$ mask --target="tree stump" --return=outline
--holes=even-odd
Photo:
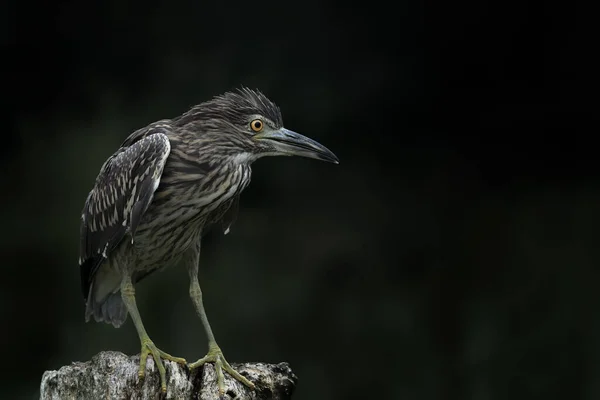
[[[290,400],[298,380],[287,363],[272,364],[258,363],[231,364],[235,369],[254,383],[256,387],[253,391],[248,388],[225,373],[226,394],[219,396],[214,365],[207,364],[191,373],[185,366],[169,361],[164,361],[167,379],[167,394],[161,392],[159,375],[152,357],[148,357],[145,380],[140,381],[138,377],[139,355],[129,357],[119,352],[108,351],[99,353],[87,362],[74,362],[70,365],[64,366],[57,371],[47,371],[43,374],[40,390],[40,400],[77,399],[122,399],[139,400],[172,399],[192,399],[211,400],[215,399],[256,400],[268,399],[277,400]]]

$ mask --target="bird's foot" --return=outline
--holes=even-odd
[[[163,392],[167,392],[166,383],[166,371],[162,359],[173,361],[182,364],[186,365],[186,360],[182,358],[172,356],[169,354],[157,348],[150,338],[146,337],[141,339],[141,347],[139,371],[138,375],[140,380],[144,379],[146,366],[146,361],[148,356],[151,355],[159,372],[161,383],[161,388]]]
[[[222,351],[216,343],[209,343],[209,350],[206,356],[193,363],[188,365],[191,370],[198,368],[205,364],[210,362],[215,364],[218,388],[221,395],[225,393],[224,377],[223,370],[225,371],[234,378],[253,390],[256,386],[246,378],[233,369],[224,357]]]

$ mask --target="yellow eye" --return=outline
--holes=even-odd
[[[251,129],[255,132],[260,132],[263,128],[263,123],[261,120],[257,119],[255,120],[253,120],[250,124]]]

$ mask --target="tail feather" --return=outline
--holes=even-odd
[[[92,316],[96,322],[106,322],[118,328],[126,321],[128,313],[125,305],[122,299],[120,290],[119,289],[120,275],[112,270],[108,267],[102,266],[89,288],[86,304],[85,319],[87,323]]]
[[[109,295],[103,300],[99,302],[95,301],[92,296],[88,299],[85,316],[86,322],[89,321],[92,316],[96,322],[103,322],[111,324],[118,329],[126,320],[128,315],[127,308],[123,302],[120,291],[118,291]]]

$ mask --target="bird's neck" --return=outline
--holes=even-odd
[[[223,204],[228,202],[246,188],[250,181],[252,156],[248,155],[223,156],[210,160],[190,160],[187,153],[182,154],[176,150],[171,153],[163,172],[160,185],[154,196],[154,203],[163,206],[170,206],[179,210],[178,213],[173,213],[173,218],[179,219],[181,223],[185,223],[189,220],[203,221],[203,217],[213,212]]]
[[[248,152],[243,152],[235,154],[234,154],[227,157],[225,162],[229,162],[234,164],[235,165],[243,165],[248,166],[258,158],[257,154]]]

